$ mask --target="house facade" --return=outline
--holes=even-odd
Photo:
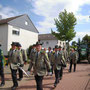
[[[28,15],[25,14],[23,15],[18,16],[5,19],[1,19],[0,22],[0,44],[2,44],[2,47],[1,47],[4,53],[4,55],[8,55],[7,54],[11,47],[11,43],[14,42],[19,42],[22,46],[23,49],[26,49],[31,45],[35,44],[38,40],[38,31],[28,16]]]
[[[50,34],[39,34],[39,37],[38,37],[40,41],[43,45],[41,46],[44,48],[48,48],[49,47],[54,48],[55,46],[56,45],[61,46],[63,48],[64,47],[65,49],[66,45],[66,42],[65,41],[61,41],[57,39],[54,35]]]

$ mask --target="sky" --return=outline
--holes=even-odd
[[[0,0],[0,15],[2,15],[2,18],[9,18],[7,17],[17,16],[23,14],[27,14],[30,18],[39,32],[39,34],[42,34],[51,33],[51,29],[54,29],[52,30],[56,31],[56,28],[54,20],[56,18],[58,18],[59,13],[64,11],[65,8],[67,11],[68,12],[73,12],[75,16],[77,19],[77,25],[75,26],[76,36],[73,40],[73,41],[77,41],[79,37],[81,40],[86,34],[90,35],[90,16],[89,18],[90,14],[90,0]]]

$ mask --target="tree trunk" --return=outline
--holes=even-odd
[[[69,41],[68,42],[68,56],[70,54],[70,50]]]

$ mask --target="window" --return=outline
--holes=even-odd
[[[47,44],[49,44],[48,40],[46,43]]]
[[[16,30],[12,30],[12,34],[17,35],[21,34],[20,33],[20,32]]]
[[[41,43],[44,44],[44,42]]]
[[[25,21],[25,25],[28,25],[28,23],[29,22]]]

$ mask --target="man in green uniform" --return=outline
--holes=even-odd
[[[72,48],[70,54],[69,59],[70,57],[70,63],[69,72],[71,72],[72,68],[72,64],[74,64],[74,70],[73,70],[75,73],[76,69],[76,65],[78,58],[78,54],[75,50],[75,49]]]
[[[22,63],[23,61],[22,68],[24,65],[27,61],[27,54],[25,50],[20,47],[22,47],[20,43],[17,43],[17,47],[18,51],[22,54]],[[19,77],[18,80],[21,81],[23,77],[23,71],[20,69],[18,69],[19,73]]]
[[[48,48],[48,54],[47,52],[48,56],[48,57],[50,61],[51,66],[51,70],[52,74],[51,75],[53,74],[53,56],[52,58],[53,52],[51,51],[51,47]]]
[[[18,66],[22,66],[23,64],[22,58],[22,54],[19,52],[18,51],[16,48],[16,44],[17,45],[14,41],[11,45],[12,47],[9,52],[8,55],[8,63],[10,64],[11,74],[13,82],[13,85],[11,89],[14,90],[18,87],[17,76],[17,72]]]
[[[42,83],[44,75],[46,75],[46,74],[47,68],[49,72],[51,68],[50,63],[48,58],[48,54],[47,56],[46,52],[44,52],[41,50],[42,48],[41,44],[42,45],[40,42],[37,42],[36,45],[36,52],[32,60],[30,60],[30,63],[28,71],[30,71],[33,65],[33,72],[34,74],[37,87],[37,90],[43,90]]]
[[[53,62],[54,66],[55,78],[54,86],[56,87],[59,82],[59,77],[61,66],[60,56],[59,53],[58,49],[58,45],[56,45],[55,48],[55,53],[53,55]]]
[[[4,61],[3,52],[0,48],[0,70],[1,82],[0,86],[4,86],[5,85],[4,72]],[[1,43],[0,46],[1,48]]]

